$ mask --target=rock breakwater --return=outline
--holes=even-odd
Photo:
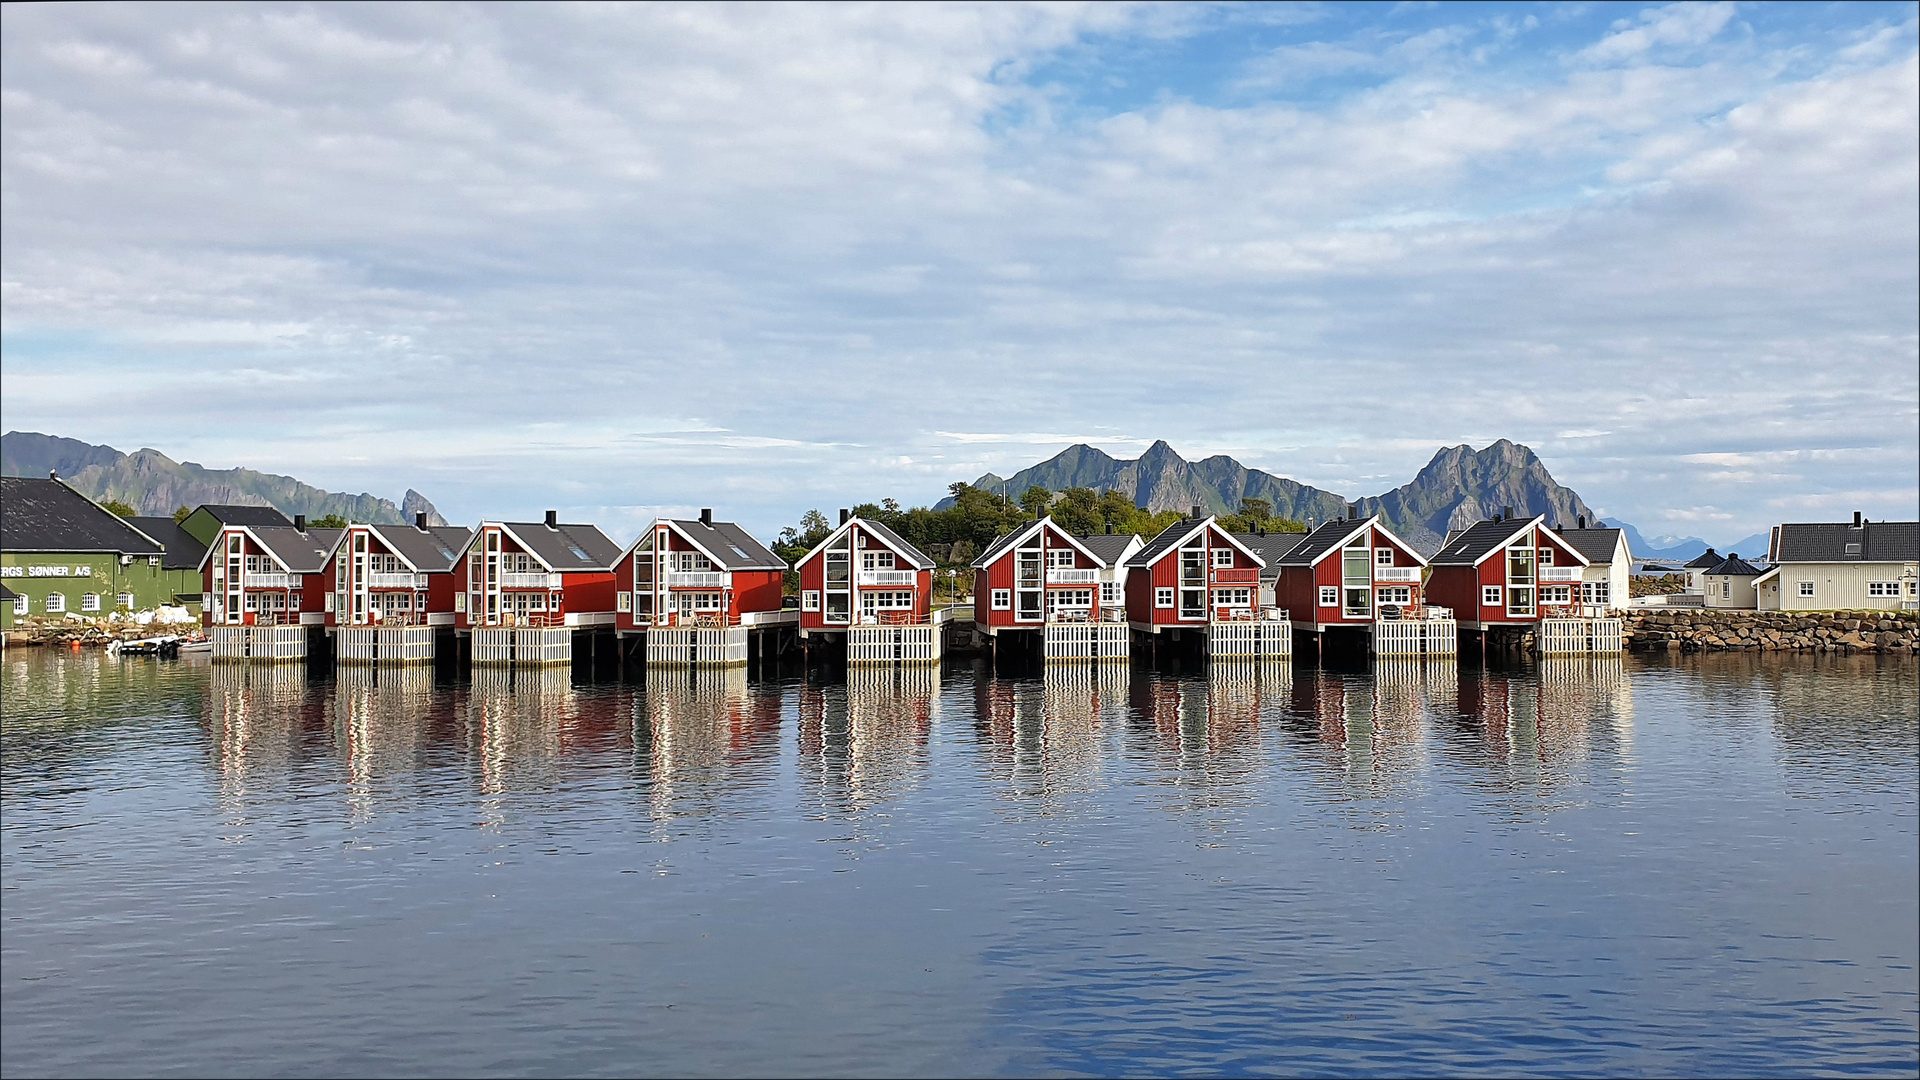
[[[1920,643],[1920,623],[1911,612],[1865,611],[1800,612],[1788,611],[1737,611],[1695,609],[1635,611],[1622,615],[1624,636],[1629,650],[1732,651],[1736,650],[1914,654]]]

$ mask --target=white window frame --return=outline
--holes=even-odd
[[[821,592],[817,590],[804,590],[801,595],[801,610],[809,612],[817,612],[821,610]]]
[[[1499,608],[1504,608],[1504,587],[1499,585],[1482,585],[1482,607]]]
[[[862,595],[862,606],[877,611],[910,610],[914,609],[914,592],[910,590],[883,590],[879,591],[863,590]]]
[[[1212,549],[1212,564],[1215,569],[1232,568],[1234,564],[1234,550],[1229,547],[1217,547]]]
[[[1548,585],[1540,587],[1540,603],[1544,604],[1567,605],[1573,603],[1572,585]]]
[[[1374,554],[1374,565],[1389,567],[1394,564],[1394,550],[1390,547],[1377,547]]]
[[[1049,564],[1052,568],[1069,569],[1074,567],[1076,561],[1074,549],[1069,548],[1055,548],[1049,550]]]
[[[1050,590],[1048,594],[1049,604],[1053,610],[1074,610],[1083,611],[1090,610],[1094,603],[1093,590],[1088,588]]]
[[[1404,606],[1411,604],[1411,585],[1390,585],[1376,587],[1376,601],[1378,605],[1395,604]]]
[[[65,597],[63,593],[53,592],[46,595],[44,606],[45,611],[50,614],[62,614],[66,612]]]
[[[25,595],[16,595],[13,600],[13,611],[16,616],[24,616],[30,614],[30,598]]]
[[[1010,611],[1012,606],[1012,595],[1010,589],[992,589],[990,595],[990,609],[997,611]]]
[[[100,596],[96,593],[89,592],[83,594],[81,598],[81,612],[98,612],[100,608]]]
[[[1722,584],[1722,599],[1730,599],[1731,595],[1731,583],[1730,579],[1723,579]]]
[[[862,569],[869,570],[891,570],[896,568],[895,556],[891,550],[862,550]]]
[[[1867,587],[1867,596],[1872,597],[1896,598],[1900,595],[1899,582],[1895,581],[1869,581]]]
[[[1214,589],[1214,608],[1250,608],[1252,604],[1252,592],[1250,587],[1228,587]]]
[[[1155,601],[1154,605],[1156,609],[1171,609],[1175,608],[1176,590],[1172,587],[1155,587]]]
[[[128,592],[123,592],[116,595],[116,608],[126,608],[130,610],[133,608],[135,601],[135,594]]]
[[[1810,580],[1801,580],[1797,582],[1797,596],[1801,598],[1812,598],[1816,595],[1815,582]]]
[[[1115,582],[1101,582],[1100,587],[1100,604],[1116,604],[1120,602],[1119,591],[1119,584]]]
[[[1340,590],[1338,586],[1319,586],[1319,607],[1340,607]]]

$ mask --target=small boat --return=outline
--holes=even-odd
[[[125,641],[117,641],[109,645],[109,654],[166,657],[178,656],[183,647],[183,643],[177,635],[164,635],[150,638]]]

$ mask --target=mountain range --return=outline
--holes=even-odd
[[[1195,462],[1186,461],[1164,441],[1157,441],[1138,459],[1122,461],[1085,444],[1075,444],[1052,458],[1003,478],[988,472],[974,484],[995,491],[1003,487],[1012,498],[1034,485],[1057,491],[1072,487],[1122,491],[1141,507],[1152,511],[1185,510],[1197,504],[1210,513],[1232,513],[1249,497],[1267,500],[1276,515],[1315,524],[1345,514],[1351,501],[1363,516],[1380,513],[1396,533],[1424,552],[1436,552],[1447,532],[1508,509],[1525,514],[1545,514],[1550,523],[1574,526],[1581,516],[1596,526],[1600,519],[1576,492],[1557,483],[1531,448],[1502,439],[1478,451],[1467,445],[1441,448],[1411,482],[1381,494],[1356,500],[1242,465],[1229,456],[1218,455]]]
[[[425,512],[431,525],[447,524],[428,499],[410,488],[399,504],[367,493],[353,494],[326,491],[290,477],[243,468],[216,470],[191,462],[177,462],[151,447],[128,454],[111,447],[33,432],[10,431],[0,436],[0,474],[44,477],[52,472],[96,501],[118,500],[132,507],[139,516],[169,516],[177,507],[204,504],[272,505],[287,515],[302,514],[314,519],[334,514],[349,520],[377,524],[411,523],[416,513]]]

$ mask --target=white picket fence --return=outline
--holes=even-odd
[[[1209,627],[1207,643],[1210,658],[1247,658],[1258,659],[1291,658],[1293,635],[1291,622],[1283,620],[1215,621]]]
[[[536,666],[570,664],[572,657],[572,631],[567,628],[506,627],[502,628],[478,628],[473,631],[472,658],[473,665],[509,665]]]
[[[936,663],[941,659],[943,642],[939,625],[887,627],[853,627],[847,631],[847,659],[850,664],[865,663]]]
[[[1542,619],[1538,631],[1538,653],[1543,656],[1564,655],[1587,653],[1605,654],[1622,652],[1623,646],[1622,621],[1616,618],[1597,619]]]
[[[307,630],[303,625],[286,626],[215,626],[209,628],[209,636],[213,646],[213,658],[217,660],[261,660],[270,661],[303,660],[307,654]]]
[[[1090,623],[1054,623],[1046,625],[1043,631],[1043,654],[1047,661],[1082,659],[1101,661],[1127,660],[1130,656],[1130,627],[1124,623]]]
[[[744,665],[748,660],[748,630],[744,627],[657,627],[648,630],[645,638],[646,662],[650,665],[689,666],[702,667]]]
[[[411,627],[341,627],[336,630],[335,653],[337,661],[343,664],[410,664],[431,662],[434,657],[435,640],[433,628],[424,626]]]
[[[1380,656],[1452,655],[1457,653],[1458,632],[1456,620],[1436,619],[1410,620],[1376,620],[1373,629],[1373,652]]]

